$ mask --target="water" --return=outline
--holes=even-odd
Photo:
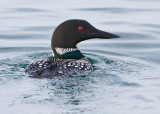
[[[79,0],[81,1],[70,0],[64,1],[60,0],[56,1],[52,0],[26,0],[13,0],[11,1],[7,0],[0,3],[0,8],[0,59],[0,113],[5,114],[26,114],[30,113],[39,114],[64,114],[75,113],[94,114],[122,114],[126,113],[135,114],[152,114],[150,113],[159,114],[160,112],[159,106],[160,104],[160,31],[160,0],[99,0]],[[99,29],[120,35],[121,39],[100,40],[96,39],[86,41],[79,44],[78,47],[83,53],[98,69],[94,72],[87,75],[64,77],[59,77],[51,79],[35,79],[28,77],[28,75],[23,72],[28,63],[33,60],[45,58],[52,56],[51,52],[50,43],[52,33],[57,25],[68,19],[75,19],[73,18],[83,19],[88,21]]]

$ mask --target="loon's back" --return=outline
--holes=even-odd
[[[25,72],[32,76],[32,77],[39,78],[50,78],[58,76],[67,75],[76,74],[80,73],[81,74],[93,71],[93,68],[90,62],[87,58],[84,57],[84,58],[76,60],[77,59],[61,59],[57,58],[49,59],[38,60],[29,64],[26,69]]]

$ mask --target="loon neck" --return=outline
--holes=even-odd
[[[56,58],[67,59],[80,59],[84,57],[84,55],[79,51],[77,47],[75,48],[67,48],[55,47],[54,49],[53,47],[53,52]]]

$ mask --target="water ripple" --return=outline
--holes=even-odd
[[[32,12],[30,13],[35,12],[51,12],[48,10],[44,10],[36,8],[14,8],[16,9],[11,9],[11,12],[18,12],[16,13],[21,12]],[[9,10],[9,12],[10,12],[10,11]]]
[[[105,7],[107,8],[103,7],[105,8],[83,8],[77,9],[75,10],[84,11],[95,11],[93,12],[98,11],[102,12],[117,13],[128,13],[137,12],[141,12],[156,11],[160,11],[160,9],[138,9],[128,8],[124,8],[110,7]]]

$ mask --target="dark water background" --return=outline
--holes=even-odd
[[[37,114],[72,114],[76,113],[93,114],[158,114],[160,113],[160,0],[78,0],[68,0],[64,1],[60,0],[6,0],[0,2],[0,94],[0,114],[26,114],[30,113]],[[99,67],[98,70],[88,75],[82,76],[59,77],[52,79],[34,79],[29,77],[24,73],[24,69],[30,61],[47,57],[52,56],[50,45],[51,36],[56,26],[67,19],[76,19],[74,18],[87,20],[96,27],[103,30],[120,35],[121,39],[100,40],[98,39],[90,40],[80,43],[78,46],[86,57],[90,59],[94,65]]]

